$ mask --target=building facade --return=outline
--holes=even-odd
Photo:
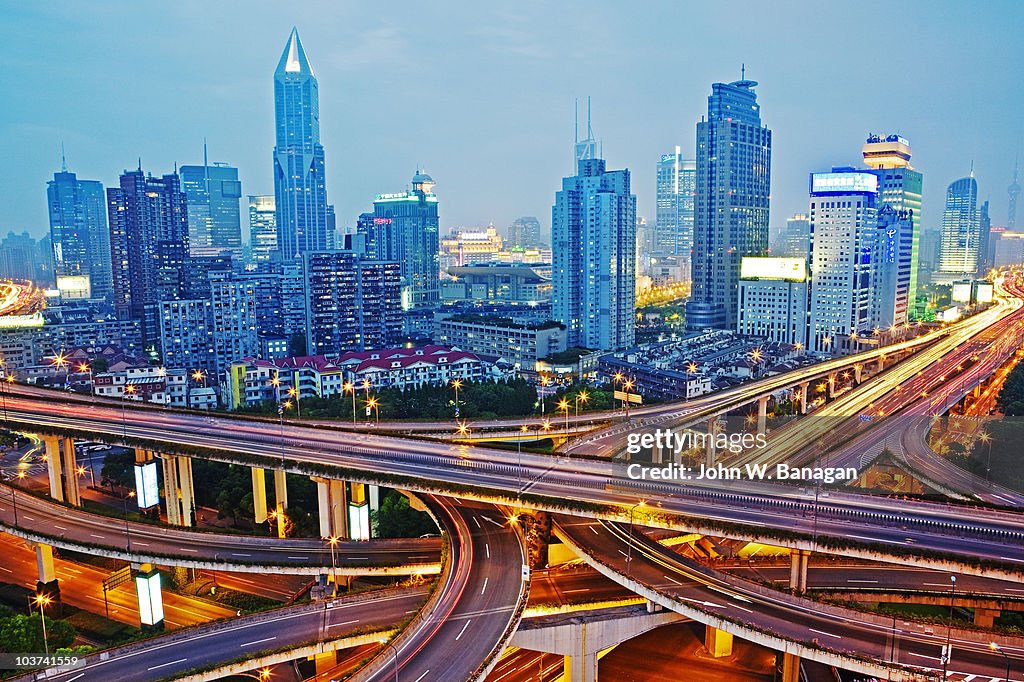
[[[242,246],[240,214],[241,186],[238,176],[238,169],[223,163],[207,164],[204,144],[204,164],[200,166],[184,166],[180,167],[181,184],[188,203],[189,247],[191,256],[218,256],[228,251],[236,260],[241,258]]]
[[[564,325],[556,322],[529,324],[517,323],[508,318],[470,314],[442,317],[437,320],[437,327],[434,337],[440,345],[456,347],[470,352],[503,360],[521,370],[534,371],[538,361],[549,356],[566,350],[566,331]]]
[[[796,346],[802,348],[806,346],[808,314],[808,283],[805,257],[747,257],[742,260],[738,292],[738,314],[736,332],[743,336],[759,337]]]
[[[271,258],[271,254],[277,251],[278,247],[277,239],[275,197],[271,195],[248,195],[249,226],[250,230],[250,258],[256,264],[268,262]]]
[[[693,245],[695,184],[696,178],[696,161],[682,158],[681,147],[677,146],[673,154],[663,154],[657,166],[656,181],[656,219],[650,246],[651,254],[657,256],[672,256],[689,258]]]
[[[695,213],[692,265],[692,293],[686,309],[686,328],[693,330],[709,328],[734,329],[737,321],[736,307],[740,266],[742,257],[764,255],[768,245],[772,132],[762,122],[755,92],[756,81],[742,79],[731,83],[714,83],[708,102],[708,116],[697,125],[697,153]]]
[[[541,243],[541,227],[540,222],[535,216],[523,216],[515,220],[510,226],[508,232],[508,246],[513,247],[521,247],[525,249],[535,249],[540,247]]]
[[[328,205],[325,178],[325,155],[320,139],[318,84],[300,42],[297,30],[293,29],[274,75],[275,127],[274,170],[277,247],[282,260],[290,260],[305,251],[330,249]]]
[[[90,297],[110,301],[113,295],[110,238],[107,222],[106,200],[103,185],[99,181],[81,180],[65,169],[54,175],[54,179],[48,183],[47,191],[51,244],[53,251],[54,272],[56,276],[88,276],[90,285]]]
[[[980,218],[977,204],[978,190],[975,178],[971,176],[956,180],[948,186],[943,220],[938,273],[934,276],[934,282],[947,283],[964,278],[973,278],[976,273],[980,243]]]
[[[154,346],[159,342],[160,328],[157,309],[159,301],[173,299],[180,295],[189,251],[189,241],[186,197],[180,188],[179,176],[175,173],[156,178],[139,169],[121,174],[118,188],[107,188],[107,201],[113,280],[114,307],[119,319],[135,319],[141,322],[144,345]]]
[[[577,162],[577,175],[563,178],[561,190],[557,192],[552,213],[553,261],[553,316],[566,327],[568,345],[605,350],[615,350],[633,346],[635,337],[636,240],[636,197],[631,192],[629,170],[606,171],[605,160],[593,157],[593,139],[582,147],[587,151]]]

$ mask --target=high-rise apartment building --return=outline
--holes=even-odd
[[[274,175],[275,187],[277,244],[281,259],[289,260],[306,251],[322,250],[330,246],[328,205],[325,181],[325,163],[324,150],[320,143],[318,84],[300,42],[297,30],[293,28],[274,75],[275,123]]]
[[[250,235],[250,252],[252,261],[258,264],[269,261],[273,252],[277,251],[277,241],[276,218],[275,197],[271,195],[248,195],[248,204]]]
[[[945,209],[943,220],[938,273],[934,276],[933,281],[945,284],[961,279],[974,277],[976,273],[980,243],[980,219],[977,206],[977,184],[973,175],[953,181],[947,188]]]
[[[541,244],[541,226],[539,220],[533,216],[523,216],[515,220],[510,226],[508,232],[508,247],[538,248]]]
[[[39,277],[43,269],[40,263],[40,250],[38,242],[29,235],[27,231],[20,234],[10,231],[0,244],[0,277],[16,279],[29,280],[42,284]]]
[[[595,144],[588,124],[588,139],[577,143],[577,175],[563,178],[561,191],[557,192],[552,214],[553,270],[553,317],[566,326],[568,345],[605,350],[620,350],[634,345],[635,334],[636,244],[636,197],[631,192],[629,170],[607,171],[605,161],[594,154]]]
[[[742,260],[738,292],[738,313],[736,330],[740,335],[758,337],[789,344],[802,348],[806,346],[808,303],[807,254],[799,257],[746,257]]]
[[[887,205],[898,211],[909,211],[913,224],[911,267],[911,277],[909,287],[911,309],[916,297],[920,264],[921,213],[923,178],[922,174],[911,166],[912,149],[909,141],[901,136],[891,134],[886,136],[870,134],[862,148],[862,154],[865,164],[876,173],[879,179],[880,205]]]
[[[365,236],[367,253],[376,260],[396,261],[400,264],[402,273],[402,310],[438,303],[440,286],[438,197],[433,193],[434,181],[430,176],[418,170],[412,180],[412,189],[398,193],[378,194],[374,201],[374,213],[361,215],[356,229]]]
[[[977,271],[980,276],[984,276],[992,266],[993,260],[991,256],[993,249],[991,248],[992,230],[989,201],[987,200],[981,203],[979,214],[979,245]]]
[[[200,166],[183,166],[179,169],[182,187],[188,202],[189,240],[190,254],[194,256],[215,256],[228,252],[237,259],[241,258],[242,247],[240,213],[241,186],[237,168],[221,163],[208,164],[204,144],[204,163]]]
[[[110,244],[104,188],[99,181],[79,180],[75,174],[62,168],[48,184],[47,190],[50,230],[50,239],[53,251],[54,272],[56,276],[88,276],[92,298],[111,300],[112,294],[112,273]]]
[[[142,326],[143,344],[153,347],[160,339],[158,301],[177,298],[181,292],[189,248],[187,200],[180,188],[179,176],[175,173],[156,178],[139,169],[121,174],[119,187],[106,189],[112,266],[114,305],[118,318],[139,320]]]
[[[1008,197],[1008,207],[1007,228],[1011,231],[1015,229],[1017,214],[1017,203],[1021,190],[1021,186],[1018,179],[1019,173],[1019,163],[1017,158],[1015,158],[1015,163],[1012,182],[1007,189]]]
[[[656,181],[656,219],[650,245],[652,256],[673,256],[689,258],[693,243],[694,215],[694,201],[696,174],[696,161],[682,158],[681,147],[676,146],[673,154],[663,154],[657,166]]]
[[[762,256],[768,247],[772,132],[762,124],[754,90],[757,82],[742,79],[731,83],[714,83],[708,102],[708,116],[697,125],[697,150],[692,267],[692,294],[686,310],[688,328],[694,330],[709,328],[734,329],[737,321],[736,307],[741,259],[745,256]]]
[[[802,213],[794,215],[787,219],[785,228],[777,241],[778,251],[775,255],[780,257],[801,258],[805,259],[809,256],[810,242],[810,222],[807,215]]]
[[[307,354],[334,354],[348,351],[387,347],[399,342],[402,330],[401,301],[401,268],[397,262],[365,260],[355,251],[335,250],[305,253],[302,260],[305,273],[305,298]]]
[[[911,287],[912,275],[917,269],[913,259],[914,213],[911,209],[898,210],[883,201],[877,213],[877,225],[873,259],[875,266],[873,291],[872,332],[898,327],[908,322],[914,300]]]

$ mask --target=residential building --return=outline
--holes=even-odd
[[[323,250],[331,247],[327,195],[325,181],[325,157],[320,138],[318,82],[311,68],[298,36],[297,30],[293,28],[274,75],[275,127],[274,168],[277,249],[281,260],[290,260],[307,251]]]
[[[773,254],[779,257],[798,258],[808,259],[810,247],[810,223],[807,215],[802,213],[794,215],[787,219],[785,228],[778,241],[778,250]]]
[[[241,259],[242,247],[240,213],[241,183],[238,178],[238,169],[223,163],[208,163],[205,143],[203,166],[184,165],[179,169],[182,187],[188,202],[189,246],[191,256],[218,256],[228,251],[237,261]]]
[[[52,261],[53,256],[26,232],[17,234],[12,231],[0,243],[0,277],[14,279],[31,281],[40,286],[45,286],[49,283],[44,280],[45,273],[49,268],[42,262],[44,258],[48,261]]]
[[[484,230],[474,230],[458,228],[452,228],[449,236],[441,240],[440,249],[440,272],[450,273],[450,269],[454,267],[486,263],[493,261],[503,249],[504,243],[493,223]]]
[[[186,369],[171,369],[161,366],[147,366],[94,374],[93,382],[95,395],[107,398],[119,399],[178,407],[189,407],[188,397],[189,391],[189,375]],[[132,386],[131,391],[125,391],[128,385]]]
[[[364,260],[356,251],[336,251],[306,252],[302,258],[305,273],[306,347],[316,355],[330,354],[389,346],[399,341],[402,331],[400,299],[401,284],[400,265],[392,261]]]
[[[883,204],[877,213],[877,226],[873,258],[875,265],[873,292],[872,332],[899,327],[909,322],[913,302],[911,284],[912,275],[916,269],[913,264],[914,212],[910,209],[897,210],[890,204]]]
[[[1008,230],[997,233],[994,246],[994,267],[998,268],[1003,267],[1020,265],[1024,264],[1024,232],[1015,232]]]
[[[742,78],[731,83],[714,83],[708,102],[708,116],[697,125],[697,152],[691,298],[686,307],[686,323],[689,330],[700,330],[708,328],[735,329],[737,317],[736,309],[741,258],[763,255],[768,247],[772,132],[762,122],[754,88],[758,83]]]
[[[248,202],[250,237],[250,252],[252,261],[258,264],[267,262],[271,259],[271,255],[278,250],[276,223],[275,197],[271,195],[248,195]]]
[[[186,259],[189,253],[189,241],[186,196],[181,190],[177,173],[167,174],[158,179],[139,170],[125,171],[120,177],[119,187],[106,189],[111,252],[115,312],[120,319],[132,319],[141,321],[143,344],[154,347],[159,341],[158,302],[179,297],[185,276]]]
[[[742,259],[739,283],[737,333],[743,336],[759,337],[804,348],[807,342],[808,300],[807,257],[746,257]]]
[[[109,230],[107,225],[106,204],[104,189],[100,182],[91,180],[79,180],[76,175],[63,167],[47,185],[50,232],[50,240],[53,252],[54,275],[58,277],[83,276],[89,279],[89,297],[110,301],[112,294],[112,273]]]
[[[979,275],[984,276],[992,266],[993,259],[988,256],[991,252],[989,244],[992,239],[992,227],[988,199],[981,204],[979,215],[979,242],[977,271]]]
[[[438,316],[434,338],[439,344],[459,348],[479,355],[495,357],[512,365],[517,369],[533,371],[538,361],[553,354],[567,350],[565,325],[551,321],[540,323],[523,323],[497,316],[470,314],[460,314],[451,316]]]
[[[956,180],[948,186],[943,221],[938,272],[933,276],[933,281],[945,284],[961,279],[975,277],[981,241],[980,228],[980,218],[977,205],[978,188],[973,175]]]
[[[596,143],[588,126],[588,139],[577,143],[577,175],[563,178],[562,189],[557,192],[552,214],[553,262],[553,318],[567,326],[567,344],[595,349],[612,350],[633,346],[635,336],[636,238],[636,197],[631,192],[629,170],[606,171],[605,160],[595,157]]]

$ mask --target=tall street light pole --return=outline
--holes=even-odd
[[[397,647],[391,642],[387,640],[383,639],[379,642],[385,647],[389,647],[393,650],[395,667],[394,682],[399,682],[399,657]]]
[[[947,636],[942,659],[943,667],[941,680],[944,682],[947,680],[948,666],[951,656],[951,630],[953,618],[956,581],[956,575],[950,576],[951,586],[951,591],[949,615],[947,626]]]
[[[1005,677],[1005,682],[1010,682],[1010,667],[1011,663],[1009,658],[1005,651],[1001,648],[999,644],[995,642],[990,642],[989,648],[994,651],[999,652],[1003,657],[1005,661],[1006,666]]]
[[[354,426],[356,423],[356,390],[355,385],[351,382],[346,382],[343,386],[343,392],[351,392],[352,400],[352,422]]]
[[[633,543],[633,515],[636,508],[644,506],[644,501],[640,501],[632,506],[629,511],[629,527],[628,536],[627,557],[626,561],[627,565],[627,577],[631,576],[631,559]]]

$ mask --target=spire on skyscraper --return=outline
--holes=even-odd
[[[276,70],[276,74],[291,74],[314,75],[302,46],[296,27],[293,27],[290,35]]]

